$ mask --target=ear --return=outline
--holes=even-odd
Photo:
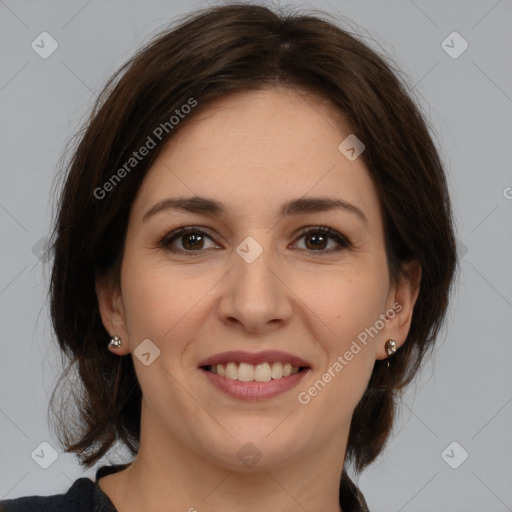
[[[379,343],[376,354],[376,359],[387,359],[388,355],[385,349],[385,344],[388,339],[395,339],[398,349],[402,346],[408,336],[413,314],[413,310],[420,290],[421,274],[421,265],[415,260],[403,264],[403,274],[399,276],[399,281],[391,287],[387,302],[386,316],[388,317],[388,321],[380,334]]]
[[[108,346],[108,341],[106,344],[109,350],[117,355],[125,355],[130,353],[122,297],[120,287],[114,283],[112,277],[105,275],[101,275],[97,273],[95,279],[95,289],[98,301],[99,312],[104,326],[110,336],[119,336],[123,342],[121,347],[117,348]]]

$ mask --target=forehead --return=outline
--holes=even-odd
[[[270,214],[274,204],[276,212],[285,200],[309,195],[314,196],[330,195],[355,203],[371,217],[378,214],[378,199],[375,187],[361,158],[351,161],[338,149],[339,145],[351,132],[341,113],[331,104],[300,92],[279,88],[237,93],[222,97],[206,105],[193,116],[167,144],[143,181],[134,206],[140,212],[166,197],[177,197],[200,195],[215,197],[232,208],[235,214],[261,214],[262,207]]]

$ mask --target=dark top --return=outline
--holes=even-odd
[[[46,496],[28,496],[0,501],[0,512],[117,512],[112,502],[99,486],[98,481],[102,477],[126,468],[129,464],[104,466],[98,468],[94,481],[89,478],[83,477],[76,480],[65,494]],[[340,506],[344,512],[369,512],[363,495],[350,479],[344,470],[340,487]]]

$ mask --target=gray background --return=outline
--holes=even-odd
[[[374,49],[382,47],[409,77],[416,95],[433,126],[447,170],[462,254],[460,277],[449,312],[447,324],[435,356],[406,394],[392,439],[382,457],[358,480],[372,511],[512,511],[512,381],[510,367],[512,359],[512,240],[512,155],[511,151],[512,79],[510,52],[512,45],[512,4],[511,0],[449,1],[406,0],[303,2],[295,5],[318,8],[348,17],[361,26],[360,30]],[[26,1],[0,0],[0,43],[2,63],[0,70],[0,147],[1,171],[0,214],[2,246],[0,285],[2,332],[0,431],[0,498],[64,492],[80,476],[93,476],[94,468],[84,472],[72,454],[62,454],[45,470],[30,457],[43,441],[60,451],[47,423],[47,404],[60,370],[60,360],[50,327],[46,297],[48,274],[40,260],[39,248],[50,227],[52,181],[61,154],[108,77],[142,44],[179,13],[209,5],[205,2],[136,1]],[[42,31],[48,31],[60,46],[48,59],[42,59],[30,46]],[[440,44],[456,30],[470,45],[458,58],[452,58]],[[122,449],[98,464],[122,460]],[[461,463],[464,449],[470,455],[456,470],[449,466]],[[460,48],[461,40],[454,40],[452,52]],[[444,451],[455,440],[459,445]]]

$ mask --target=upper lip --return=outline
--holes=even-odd
[[[300,367],[310,367],[310,364],[302,358],[286,352],[274,350],[269,350],[256,353],[252,353],[244,351],[230,351],[219,353],[201,361],[198,365],[199,367],[210,366],[231,362],[244,363],[255,365],[266,362],[276,362],[289,363],[293,366]]]

